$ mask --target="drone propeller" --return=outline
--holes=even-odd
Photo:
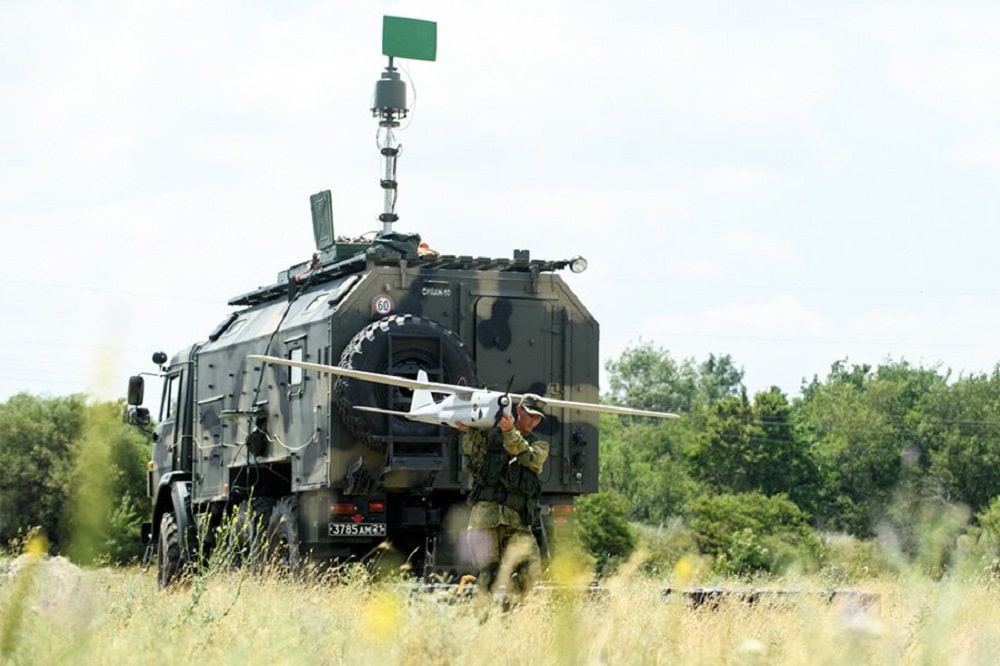
[[[511,414],[511,402],[510,392],[514,379],[514,375],[512,375],[509,381],[506,389],[504,393],[498,397],[497,402],[499,408],[496,416],[494,426],[498,425],[501,418],[504,414]]]

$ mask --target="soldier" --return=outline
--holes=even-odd
[[[506,585],[505,609],[521,600],[534,586],[541,574],[539,548],[531,527],[538,522],[541,485],[539,477],[548,454],[548,443],[538,439],[531,433],[542,420],[541,404],[533,396],[525,396],[520,403],[514,406],[512,414],[504,413],[495,427],[488,430],[471,429],[459,422],[454,426],[464,433],[461,438],[461,449],[469,472],[473,474],[473,486],[469,496],[471,507],[467,535],[473,563],[479,568],[478,593],[488,601],[499,585]]]

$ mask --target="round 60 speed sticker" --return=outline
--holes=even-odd
[[[394,305],[390,297],[381,293],[372,300],[372,316],[377,318],[389,315],[394,310]]]

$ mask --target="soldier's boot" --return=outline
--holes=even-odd
[[[523,601],[534,585],[530,569],[530,562],[522,561],[514,569],[507,584],[507,593],[504,600],[504,610],[509,610]]]
[[[480,570],[479,576],[477,582],[476,598],[477,610],[480,615],[480,622],[485,621],[489,615],[493,601],[493,593],[499,573],[500,567],[500,563],[496,562],[483,566]]]

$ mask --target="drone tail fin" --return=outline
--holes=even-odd
[[[421,409],[435,403],[433,396],[431,391],[426,389],[414,389],[412,393],[410,413],[416,412]],[[426,373],[423,369],[419,369],[417,378],[419,382],[427,382],[428,378]]]

